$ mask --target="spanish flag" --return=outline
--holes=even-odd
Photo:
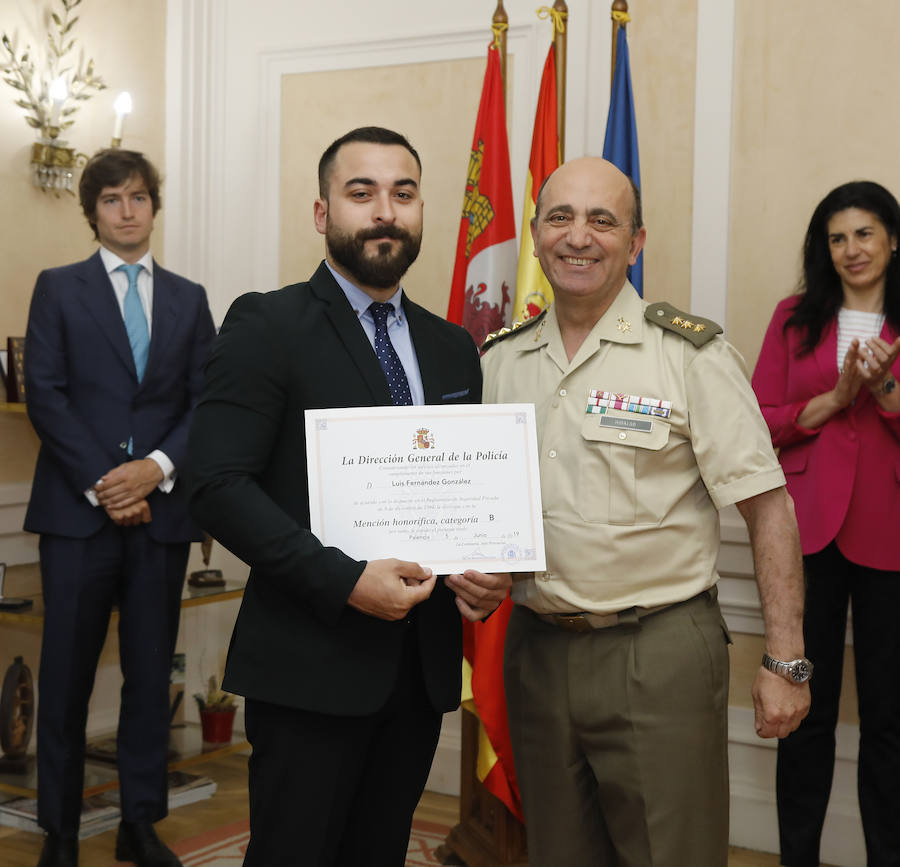
[[[503,802],[514,816],[524,824],[524,817],[516,777],[510,736],[503,680],[503,662],[505,635],[513,606],[512,600],[508,596],[487,620],[475,623],[464,621],[463,638],[463,680],[461,701],[464,708],[477,714],[480,723],[477,750],[476,775],[486,789]]]
[[[534,254],[530,223],[535,214],[537,194],[544,179],[560,165],[559,139],[557,125],[557,103],[555,49],[552,43],[544,65],[537,105],[524,201],[515,302],[512,315],[516,320],[529,318],[548,306],[553,298],[552,290]]]

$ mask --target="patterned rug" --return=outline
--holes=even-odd
[[[183,863],[184,867],[240,867],[250,837],[248,819],[210,831],[191,839],[180,842],[172,847]],[[406,863],[406,867],[425,867],[439,863],[432,853],[441,845],[449,831],[448,827],[433,823],[414,820]]]

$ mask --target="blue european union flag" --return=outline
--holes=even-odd
[[[611,162],[632,179],[637,187],[641,187],[636,121],[635,117],[628,50],[625,27],[619,27],[617,38],[616,61],[603,152],[603,157]],[[628,269],[628,277],[640,295],[643,296],[643,253],[641,252],[635,264]]]

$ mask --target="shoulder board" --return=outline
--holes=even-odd
[[[492,346],[500,342],[513,334],[523,331],[535,325],[542,320],[546,313],[547,307],[535,315],[523,320],[516,321],[509,328],[505,327],[487,335],[480,348],[481,353],[483,353]]]
[[[667,330],[677,333],[699,348],[706,344],[723,331],[721,326],[710,320],[692,315],[679,310],[667,302],[658,302],[648,305],[644,312],[645,319]]]

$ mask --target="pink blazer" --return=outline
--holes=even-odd
[[[786,476],[788,490],[794,501],[804,555],[820,551],[835,538],[842,553],[853,562],[876,569],[900,570],[900,413],[885,413],[867,390],[862,388],[853,405],[831,417],[822,427],[812,430],[798,426],[796,420],[810,398],[832,389],[838,380],[836,319],[827,325],[814,352],[799,356],[802,334],[795,329],[782,330],[798,300],[796,296],[780,301],[770,322],[752,379],[752,383]],[[880,337],[891,343],[896,334],[886,323]],[[900,358],[893,366],[893,373],[900,379]]]

